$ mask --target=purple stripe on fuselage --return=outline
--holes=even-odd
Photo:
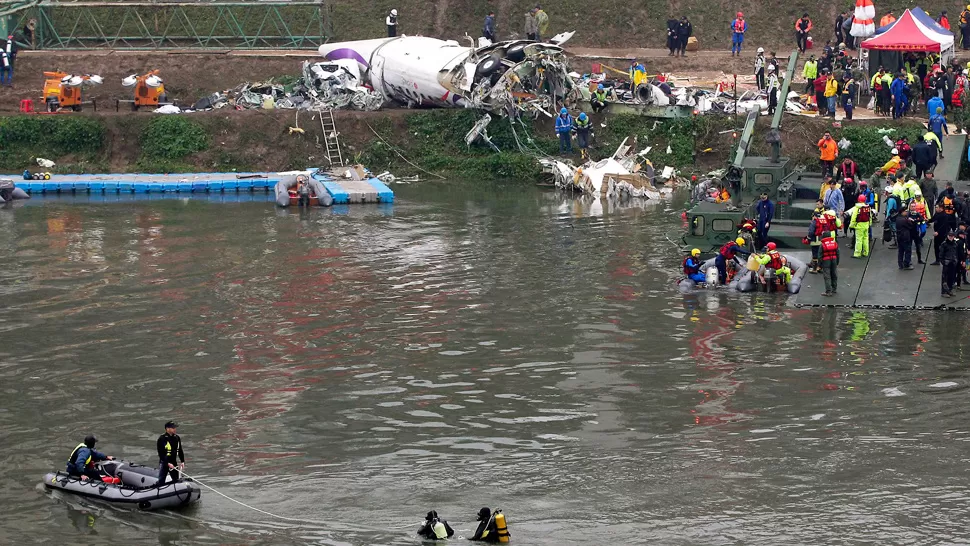
[[[344,48],[331,51],[326,56],[327,59],[332,61],[342,59],[350,59],[355,60],[360,64],[366,68],[369,68],[369,64],[359,53],[352,49],[348,48]]]

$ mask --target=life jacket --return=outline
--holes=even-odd
[[[595,99],[601,102],[605,102],[607,99],[608,93],[604,90],[602,91],[598,90],[594,92]]]
[[[822,247],[822,260],[833,260],[837,259],[838,255],[837,253],[838,247],[837,243],[835,239],[831,237],[827,237],[822,240],[821,249]]]
[[[590,126],[590,121],[588,117],[587,117],[585,122],[581,120],[578,117],[575,121],[575,127],[578,129],[588,129]]]
[[[856,222],[870,222],[871,212],[870,207],[867,205],[863,205],[857,209]]]
[[[746,25],[745,21],[739,19],[735,19],[733,23],[732,28],[733,32],[738,33],[743,33],[746,29]]]
[[[766,267],[776,270],[783,267],[782,258],[781,254],[776,250],[770,250],[766,253],[770,259]]]
[[[723,256],[728,260],[734,259],[736,252],[737,245],[734,241],[730,241],[726,243],[720,248],[719,253]]]
[[[699,272],[699,265],[691,265],[692,256],[689,256],[684,259],[682,266],[684,274],[688,276]]]
[[[925,221],[926,217],[926,206],[925,202],[919,202],[914,200],[910,205],[910,210],[918,216],[920,222]]]
[[[87,446],[82,442],[73,450],[71,454],[67,463],[68,468],[75,466],[75,459],[80,449]],[[84,466],[86,467],[92,463],[92,457],[89,452],[88,458],[84,462]]]
[[[955,213],[955,206],[953,198],[949,197],[950,196],[945,196],[942,202],[944,212],[951,215]]]

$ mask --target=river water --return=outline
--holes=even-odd
[[[105,205],[51,199],[2,211],[0,345],[0,442],[5,447],[0,476],[6,514],[0,525],[3,541],[92,544],[415,544],[414,531],[427,511],[435,508],[462,536],[470,536],[480,506],[503,509],[516,544],[967,544],[968,488],[967,321],[960,313],[796,309],[782,297],[719,293],[681,294],[674,288],[681,259],[667,238],[682,225],[674,210],[661,207],[593,207],[530,188],[449,184],[398,187],[395,205],[280,212],[269,203],[219,203],[167,200]],[[84,434],[95,432],[110,455],[153,464],[155,439],[167,419],[179,420],[191,475],[239,501],[293,520],[275,520],[205,490],[201,504],[182,512],[132,513],[43,491],[42,474],[59,467]]]

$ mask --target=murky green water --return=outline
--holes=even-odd
[[[226,204],[171,201],[91,205],[55,199],[0,211],[1,239],[0,443],[5,446],[0,478],[5,508],[0,534],[12,543],[143,544],[411,544],[423,513],[435,508],[465,537],[480,506],[504,509],[516,544],[931,544],[968,542],[967,317],[953,312],[892,313],[794,309],[782,298],[721,293],[682,295],[674,287],[680,260],[665,236],[681,226],[674,213],[661,207],[593,208],[530,189],[432,185],[396,188],[400,200],[390,208],[365,206],[308,212],[278,211],[269,203]],[[85,433],[95,432],[104,451],[136,461],[154,463],[154,439],[167,419],[180,420],[190,473],[242,502],[307,523],[274,520],[206,491],[201,504],[185,512],[131,513],[42,491],[43,473],[58,468]]]

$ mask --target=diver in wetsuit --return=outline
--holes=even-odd
[[[480,523],[474,535],[468,540],[498,543],[499,539],[498,529],[494,518],[489,508],[484,507],[479,510],[477,519]]]
[[[426,520],[422,526],[417,532],[418,535],[427,540],[444,540],[453,536],[454,531],[447,522],[439,517],[436,511],[432,510],[426,515]]]

